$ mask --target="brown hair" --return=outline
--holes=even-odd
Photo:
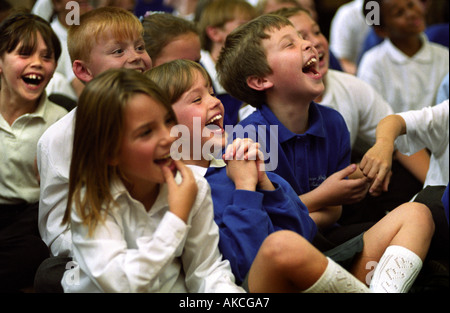
[[[248,16],[249,19],[256,17],[256,11],[254,7],[245,0],[215,0],[206,4],[201,13],[197,25],[200,37],[202,49],[210,51],[212,47],[212,42],[206,32],[207,27],[211,26],[214,27],[223,27],[228,21],[232,21],[238,16]]]
[[[165,63],[153,68],[144,74],[157,84],[166,94],[168,99],[171,104],[175,103],[194,83],[195,76],[194,75],[195,71],[200,72],[204,79],[212,87],[212,82],[210,77],[206,70],[198,63],[190,60],[181,60],[176,60]]]
[[[8,16],[0,25],[0,58],[6,53],[10,53],[16,49],[19,45],[20,53],[28,55],[35,51],[37,47],[37,33],[41,34],[49,53],[53,54],[55,61],[57,61],[61,53],[61,43],[48,22],[36,15],[22,11],[19,11]]]
[[[245,24],[240,26],[228,35],[224,47],[223,47],[216,65],[217,72],[220,83],[230,95],[245,102],[258,107],[266,103],[266,96],[264,91],[258,91],[249,87],[247,83],[247,79],[252,76],[263,77],[273,73],[267,61],[266,53],[262,45],[262,40],[270,38],[268,31],[275,29],[280,29],[285,26],[292,26],[292,24],[287,18],[273,14],[266,14],[260,16]]]
[[[145,17],[142,22],[144,29],[144,36],[143,36],[147,52],[153,61],[160,56],[161,51],[164,47],[177,37],[184,34],[191,33],[198,35],[197,29],[194,23],[169,13],[155,12]]]

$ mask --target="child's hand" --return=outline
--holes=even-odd
[[[369,192],[374,195],[377,195],[381,193],[381,191],[387,191],[387,187],[390,182],[393,152],[393,146],[391,145],[380,143],[378,143],[368,150],[364,156],[360,164],[360,168],[363,173],[372,183]]]
[[[334,205],[338,205],[355,203],[361,201],[366,195],[370,185],[370,181],[366,177],[355,179],[345,179],[357,169],[356,164],[351,164],[351,165],[335,173],[327,178],[319,187],[323,192],[323,197],[326,197],[327,201],[327,205],[331,206]]]
[[[176,166],[182,177],[182,182],[178,185],[175,180],[173,173],[167,166],[163,166],[162,169],[165,180],[168,186],[168,198],[169,210],[185,222],[187,222],[191,209],[196,199],[198,188],[192,171],[181,161],[174,161]]]
[[[258,183],[259,174],[256,161],[257,157],[257,153],[259,145],[254,143],[249,139],[243,139],[237,138],[233,143],[228,146],[222,158],[227,162],[227,174],[229,177],[235,184],[236,189],[240,189],[254,191]]]
[[[238,138],[231,144],[227,148],[225,153],[223,156],[223,160],[244,160],[252,164],[254,163],[250,161],[255,161],[254,164],[257,170],[257,185],[260,189],[269,190],[273,190],[275,189],[271,181],[269,180],[265,171],[265,167],[263,154],[260,150],[260,144],[254,142],[250,139],[240,139]],[[235,177],[231,172],[232,168],[230,168],[227,172]],[[238,166],[236,162],[233,162],[233,166]],[[253,181],[251,185],[253,189]],[[253,174],[253,169],[251,169],[251,170]],[[229,177],[233,180],[234,182],[233,178]]]

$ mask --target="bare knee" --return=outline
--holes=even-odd
[[[413,223],[418,224],[422,231],[426,234],[431,238],[434,234],[435,226],[432,215],[429,208],[425,205],[420,203],[414,202],[410,202],[402,205],[398,208],[402,210],[405,217],[405,223]]]
[[[266,259],[270,260],[272,265],[280,269],[286,270],[303,265],[311,260],[310,256],[313,251],[310,250],[315,249],[307,240],[295,232],[283,230],[273,233],[266,238],[261,247],[259,253]]]
[[[278,231],[268,236],[263,243],[254,261],[249,274],[249,287],[252,292],[297,292],[309,288],[323,273],[328,263],[328,259],[300,235],[291,231]]]

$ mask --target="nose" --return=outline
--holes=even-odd
[[[134,49],[132,49],[129,56],[128,61],[130,63],[136,63],[141,61],[142,59],[142,53],[139,52]]]
[[[312,50],[314,46],[312,42],[308,40],[304,40],[304,38],[301,46],[303,51],[307,51]]]
[[[319,47],[321,42],[320,41],[319,37],[315,35],[310,35],[307,40],[310,41],[313,47]]]
[[[41,56],[37,53],[33,53],[30,57],[31,63],[30,63],[32,67],[37,68],[42,68],[43,61],[42,60]]]
[[[210,95],[209,104],[209,109],[214,109],[220,106],[224,106],[223,105],[220,99],[219,99],[215,96]]]
[[[170,146],[176,139],[176,138],[170,135],[171,130],[173,125],[169,126],[166,125],[162,127],[160,135],[161,136],[160,145],[164,147]]]

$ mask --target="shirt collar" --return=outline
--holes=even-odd
[[[45,92],[44,92],[39,100],[38,106],[34,112],[30,114],[31,116],[40,117],[45,120],[45,113],[48,106],[47,103],[51,101],[50,100],[49,101]]]
[[[309,125],[308,129],[305,134],[299,135],[292,132],[283,125],[274,114],[267,105],[263,105],[260,110],[261,114],[267,121],[269,125],[274,125],[278,126],[278,131],[279,139],[280,143],[285,142],[295,137],[305,135],[310,135],[318,137],[325,137],[324,122],[323,117],[318,107],[318,104],[312,101],[309,108]]]
[[[422,63],[428,63],[432,62],[432,57],[431,52],[428,48],[429,41],[424,32],[420,36],[422,42],[422,46],[418,52],[414,56],[410,57],[405,54],[401,51],[388,39],[385,40],[385,46],[388,54],[392,61],[399,64],[405,64],[412,60]]]
[[[46,119],[46,113],[45,115],[48,106],[48,102],[50,102],[47,97],[44,90],[44,92],[41,96],[38,101],[39,101],[35,111],[34,112],[25,114],[17,118],[17,120],[23,118],[28,118],[26,119],[33,118],[39,118],[43,120],[45,123]],[[9,128],[9,124],[5,121],[4,122],[5,127],[1,127],[7,129]],[[4,120],[3,118],[2,116],[2,120]],[[8,127],[5,126],[8,125]]]
[[[210,155],[211,159],[210,163],[208,168],[195,165],[188,165],[191,169],[202,176],[205,176],[209,168],[221,168],[226,166],[226,164],[224,160],[215,158],[213,155]]]
[[[123,197],[128,200],[136,203],[141,206],[145,209],[142,203],[132,197],[120,178],[116,177],[111,180],[110,186],[111,190],[111,194],[115,202],[119,202],[119,199]],[[163,183],[165,184],[160,184],[160,189],[157,197],[152,207],[152,210],[150,210],[149,214],[153,214],[159,210],[167,207],[167,199],[168,193],[167,184]],[[181,176],[178,171],[175,180],[177,183],[181,183]]]

